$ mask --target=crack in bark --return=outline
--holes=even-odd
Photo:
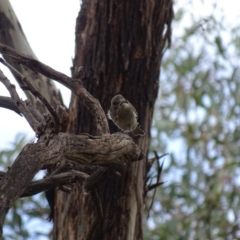
[[[59,111],[50,108],[51,115],[43,115],[39,112],[33,113],[33,109],[28,101],[22,101],[18,95],[14,85],[13,86],[0,70],[0,80],[7,88],[13,100],[39,138],[37,143],[27,144],[22,150],[12,165],[2,178],[0,184],[0,237],[2,234],[2,226],[5,217],[13,202],[20,197],[31,195],[42,189],[53,187],[52,179],[56,180],[59,176],[63,177],[62,173],[57,175],[50,176],[41,182],[35,183],[30,183],[35,174],[44,167],[55,164],[62,161],[72,161],[83,165],[112,167],[122,165],[125,163],[137,161],[141,160],[144,156],[141,150],[128,135],[119,132],[110,135],[106,116],[99,102],[83,87],[80,79],[72,79],[40,62],[24,55],[7,46],[0,44],[0,52],[15,59],[20,63],[24,64],[32,70],[43,74],[47,77],[54,79],[71,89],[81,100],[84,105],[88,107],[94,118],[99,132],[102,136],[93,136],[86,134],[80,135],[76,135],[58,132],[58,127],[59,123],[58,119],[53,122],[53,118],[61,117],[63,113],[56,115]],[[108,177],[104,175],[105,170],[98,176],[89,177],[88,183],[93,183],[87,187],[93,198],[95,209],[96,217],[89,232],[88,238],[91,239],[96,227],[102,217],[102,208],[95,188]],[[45,99],[38,91],[34,89],[27,83],[30,91],[37,96],[46,105]],[[4,64],[14,71],[16,71],[8,64]],[[58,181],[57,185],[65,182]],[[26,80],[22,75],[21,80]],[[108,169],[107,172],[112,171],[112,169]],[[97,178],[102,181],[96,181]],[[90,180],[95,178],[94,182]],[[67,179],[71,182],[74,180]]]

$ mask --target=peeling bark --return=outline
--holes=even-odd
[[[101,172],[100,164],[108,166],[125,164],[120,178],[112,178],[104,183],[98,190],[103,211],[103,218],[101,224],[87,237],[99,240],[125,239],[132,240],[142,239],[142,212],[144,200],[144,190],[146,174],[146,161],[139,161],[133,164],[129,162],[142,159],[147,153],[150,140],[150,129],[154,104],[158,90],[159,70],[164,49],[170,43],[171,33],[170,27],[173,14],[171,0],[156,0],[124,1],[110,0],[105,1],[93,0],[83,0],[76,26],[76,55],[74,61],[74,68],[82,67],[81,80],[68,77],[31,58],[24,56],[5,47],[0,44],[0,48],[6,58],[21,74],[37,84],[36,89],[40,91],[54,108],[61,103],[56,92],[47,78],[41,78],[39,73],[56,80],[70,88],[73,92],[70,109],[70,121],[68,125],[68,132],[73,134],[52,132],[51,125],[47,120],[34,113],[36,105],[33,97],[29,96],[34,105],[30,107],[15,98],[17,94],[13,93],[14,102],[28,120],[35,131],[39,131],[40,138],[38,143],[25,146],[9,170],[4,176],[0,184],[0,229],[2,229],[3,220],[13,201],[22,196],[35,173],[41,168],[65,159],[79,163],[79,169],[93,176],[95,171]],[[99,206],[92,201],[98,197],[95,189],[90,196],[85,194],[84,187],[80,184],[74,184],[69,195],[58,190],[55,200],[54,225],[54,239],[86,239],[87,234],[95,221],[96,208],[100,213]],[[109,108],[111,98],[119,92],[134,105],[139,115],[139,121],[146,133],[144,138],[134,138],[135,144],[130,136],[120,133],[109,135],[108,123],[104,114]],[[19,41],[24,44],[28,44],[19,24],[7,0],[3,0],[0,4],[0,41],[6,41],[13,47],[24,53],[34,57],[32,51],[19,48],[14,44],[14,40]],[[25,79],[18,74],[15,76],[21,86]],[[116,127],[110,122],[110,132],[117,131]],[[9,13],[13,15],[14,22],[10,21]],[[26,66],[34,72],[25,72]],[[85,165],[95,165],[96,167],[82,167]],[[36,130],[40,127],[37,123],[41,122],[41,130]],[[17,64],[20,60],[24,67]],[[16,31],[19,35],[12,35]],[[12,61],[13,56],[17,61]],[[101,218],[101,213],[96,215]],[[9,89],[14,86],[10,84]]]
[[[92,114],[95,120],[95,123],[101,133],[102,136],[92,136],[88,134],[75,135],[60,132],[58,126],[64,114],[64,110],[58,107],[56,111],[51,107],[46,99],[31,84],[24,76],[8,63],[1,59],[0,62],[8,67],[19,76],[30,92],[35,94],[49,110],[49,114],[42,115],[33,108],[27,102],[20,99],[14,85],[0,72],[0,80],[8,90],[12,99],[37,135],[38,139],[38,143],[29,144],[24,147],[17,158],[14,162],[9,170],[2,178],[0,184],[0,235],[1,237],[3,222],[6,214],[14,201],[23,195],[29,185],[30,181],[37,172],[44,167],[60,163],[58,167],[52,172],[50,176],[58,173],[66,161],[72,161],[82,166],[86,165],[93,166],[104,166],[109,168],[99,167],[97,174],[93,174],[86,179],[85,187],[90,193],[95,211],[96,216],[92,223],[86,239],[90,240],[94,234],[99,223],[103,216],[101,204],[96,190],[106,177],[109,177],[109,173],[114,173],[116,167],[128,163],[141,160],[144,155],[138,146],[133,142],[132,138],[122,133],[109,134],[109,130],[105,115],[99,103],[82,85],[81,79],[72,79],[40,62],[17,52],[17,51],[0,43],[0,52],[18,60],[18,61],[31,69],[43,74],[46,76],[51,76],[58,81],[70,88],[79,98]]]
[[[120,93],[134,105],[139,115],[139,121],[146,133],[145,138],[135,139],[147,155],[150,138],[150,130],[154,103],[157,96],[159,71],[164,48],[170,43],[171,33],[170,25],[173,16],[172,1],[166,0],[161,1],[151,0],[130,1],[126,0],[121,1],[113,0],[104,1],[92,0],[83,0],[76,26],[76,45],[74,67],[83,66],[82,73],[82,80],[85,87],[101,104],[106,113],[110,105],[110,100],[116,94]],[[143,196],[146,170],[145,161],[141,161],[130,165],[121,172],[121,178],[108,180],[99,190],[104,216],[102,222],[95,235],[94,240],[104,240],[120,239],[137,240],[142,239],[142,224]],[[84,195],[81,186],[76,186],[70,197],[61,193],[57,194],[55,205],[54,239],[85,239],[90,225],[94,218],[93,208],[90,197]],[[99,132],[94,126],[93,119],[86,109],[77,100],[73,95],[70,107],[70,121],[68,127],[68,131],[75,134],[86,132],[95,135]],[[110,122],[110,131],[117,131],[116,127]]]
[[[40,142],[33,144],[28,144],[25,146],[8,171],[1,180],[0,189],[0,226],[2,226],[4,221],[5,216],[14,201],[21,197],[27,187],[34,176],[43,166],[55,164],[64,160],[66,161],[70,160],[83,165],[97,165],[108,166],[119,165],[134,161],[139,161],[144,157],[138,146],[134,143],[130,137],[122,133],[117,133],[101,137],[94,137],[83,135],[78,136],[64,133],[60,133],[52,137],[47,146],[45,142],[40,141]]]

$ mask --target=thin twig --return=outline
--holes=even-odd
[[[154,189],[154,191],[151,201],[150,206],[148,210],[148,214],[147,218],[149,218],[149,215],[150,211],[152,208],[155,196],[157,187],[163,184],[165,182],[160,182],[160,178],[162,173],[164,161],[160,166],[159,160],[165,156],[169,154],[164,154],[160,156],[159,157],[156,151],[154,151],[155,159],[156,160],[152,161],[151,167],[154,161],[158,162],[157,163],[157,176],[156,183],[154,184],[149,185],[145,191],[146,192],[150,191],[150,190]]]
[[[163,182],[158,182],[160,183],[151,184],[148,186],[146,190],[147,192],[157,188],[159,186],[165,183]],[[150,207],[151,209],[152,205],[152,203]],[[155,197],[155,193],[154,191],[154,195]],[[154,197],[153,198],[154,200]]]
[[[0,97],[0,107],[1,107],[11,110],[15,112],[21,116],[22,116],[21,112],[20,111],[14,102],[11,97],[1,96]]]
[[[27,120],[31,127],[36,133],[39,125],[39,124],[30,111],[25,107],[24,103],[20,98],[17,92],[16,91],[15,87],[4,75],[2,71],[0,69],[0,82],[2,82],[8,90],[13,100],[21,112]]]
[[[24,90],[29,90],[35,97],[39,98],[46,107],[52,116],[54,120],[55,124],[55,128],[56,132],[58,132],[60,123],[59,122],[58,116],[56,112],[52,107],[44,96],[37,90],[34,87],[26,77],[25,77],[18,71],[8,63],[1,58],[0,57],[0,62],[14,72],[27,86],[19,86]]]
[[[84,106],[86,106],[92,115],[96,124],[98,128],[98,132],[100,135],[105,134],[109,134],[109,128],[107,119],[105,114],[99,101],[94,98],[84,87],[81,80],[78,78],[71,78],[67,76],[36,60],[23,54],[18,52],[12,48],[7,46],[3,44],[0,44],[0,52],[6,55],[15,59],[20,63],[26,66],[34,72],[38,72],[49,78],[50,78],[60,83],[71,90],[75,94],[78,96]]]

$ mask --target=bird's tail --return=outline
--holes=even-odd
[[[132,131],[132,133],[136,136],[144,136],[145,134],[145,133],[142,129],[139,123],[137,127],[137,128]]]

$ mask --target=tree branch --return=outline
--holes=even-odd
[[[41,180],[33,182],[31,182],[27,188],[20,197],[22,198],[34,195],[38,193],[52,189],[58,186],[62,186],[67,184],[74,183],[78,181],[82,181],[87,178],[88,178],[89,175],[85,174],[87,173],[80,172],[73,170],[71,170],[71,171],[58,174],[52,176],[52,175]]]
[[[39,141],[34,144],[29,144],[25,146],[9,170],[4,176],[1,181],[0,190],[0,231],[2,231],[2,226],[5,216],[12,204],[17,198],[34,194],[40,191],[47,190],[56,185],[60,186],[68,181],[76,181],[76,178],[86,178],[86,175],[80,175],[70,178],[64,174],[51,175],[46,179],[30,184],[33,177],[41,168],[49,165],[64,161],[73,161],[80,164],[93,166],[95,165],[109,167],[105,169],[101,168],[92,177],[88,177],[85,186],[87,190],[91,192],[94,204],[96,216],[92,224],[87,239],[91,239],[99,223],[103,216],[102,209],[96,189],[112,172],[115,166],[121,166],[125,163],[137,161],[141,160],[144,156],[140,148],[134,142],[131,137],[122,133],[117,133],[109,135],[109,128],[106,116],[99,102],[84,88],[80,79],[76,78],[71,78],[30,57],[24,55],[7,46],[0,44],[0,52],[13,58],[33,71],[41,73],[47,77],[54,79],[68,88],[79,97],[82,102],[89,110],[92,114],[98,129],[98,133],[104,136],[92,136],[85,134],[77,136],[64,133],[52,132],[50,125],[43,123],[42,116],[20,99],[14,87],[6,77],[0,71],[0,80],[6,86],[9,91],[11,96],[36,133],[41,132],[43,137],[39,137]],[[48,102],[29,83],[26,78],[2,60],[27,86],[30,91],[36,96],[47,106]],[[52,108],[48,106],[48,109],[52,116],[57,118],[55,125],[59,125],[58,117]],[[38,130],[42,125],[45,127],[44,131]],[[60,175],[63,180],[58,180]],[[45,116],[46,123],[49,120]]]
[[[1,107],[11,110],[15,112],[21,116],[22,116],[21,112],[14,102],[11,97],[0,96],[0,107]]]
[[[1,70],[0,71],[0,82],[2,82],[8,90],[11,96],[11,97],[16,105],[27,120],[30,125],[35,132],[37,132],[37,129],[39,124],[32,114],[25,105],[24,101],[22,101],[17,93],[14,85],[10,83],[10,81],[6,78]]]
[[[36,60],[23,54],[18,52],[12,48],[2,44],[0,44],[0,53],[4,54],[17,60],[21,64],[26,66],[33,71],[38,72],[49,78],[55,80],[70,89],[73,93],[77,95],[81,101],[83,105],[87,107],[93,116],[95,122],[98,129],[99,134],[105,134],[109,133],[109,128],[106,116],[98,100],[97,100],[84,88],[80,79],[73,79],[67,76]]]
[[[89,175],[83,172],[72,170],[70,170],[70,171],[48,176],[40,180],[32,182],[29,184],[23,193],[20,197],[22,198],[34,195],[39,193],[45,191],[52,189],[58,186],[61,186],[73,183],[87,179]],[[6,174],[6,172],[0,171],[0,182]]]
[[[37,90],[34,87],[26,77],[25,77],[13,67],[1,58],[0,57],[0,62],[7,67],[13,72],[14,72],[16,76],[20,78],[22,82],[26,84],[26,86],[19,86],[24,90],[29,90],[35,97],[39,98],[46,107],[49,112],[52,116],[55,123],[55,131],[58,132],[59,132],[59,125],[60,125],[57,113],[56,112],[52,107],[44,96]]]
[[[82,135],[77,135],[79,136],[64,133],[60,133],[52,137],[49,141],[47,145],[44,141],[40,141],[34,144],[28,144],[24,147],[19,155],[1,181],[0,190],[0,232],[4,221],[5,216],[14,201],[22,195],[36,173],[44,166],[57,163],[63,159],[73,161],[85,165],[101,165],[105,166],[120,165],[124,163],[142,160],[144,156],[140,148],[133,142],[132,138],[125,134],[119,132],[111,135],[98,136]]]

